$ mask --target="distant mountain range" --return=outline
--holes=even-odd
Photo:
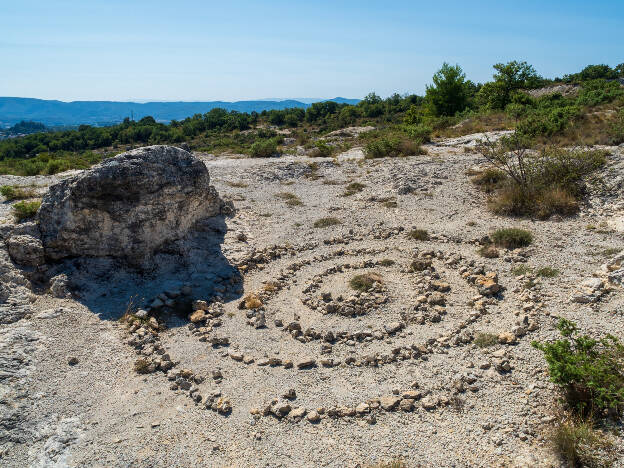
[[[310,106],[310,102],[304,102],[297,100],[263,100],[230,102],[220,101],[198,102],[149,102],[143,103],[107,101],[79,101],[67,102],[52,100],[45,100],[30,98],[0,97],[0,124],[7,127],[23,120],[40,122],[48,126],[68,126],[84,124],[101,125],[121,122],[124,118],[133,116],[135,120],[148,116],[154,117],[157,121],[168,122],[172,120],[180,120],[198,113],[204,113],[214,108],[222,108],[242,112],[260,112],[264,110],[278,110],[295,107],[306,108]],[[356,104],[360,100],[337,97],[333,99],[316,101],[332,101],[340,103]]]

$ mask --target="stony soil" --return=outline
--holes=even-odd
[[[427,146],[429,155],[399,159],[312,159],[298,156],[264,159],[202,157],[222,198],[233,201],[237,213],[228,219],[219,262],[198,254],[199,262],[150,278],[127,272],[83,272],[72,298],[59,298],[40,290],[8,297],[0,329],[0,465],[5,466],[136,466],[314,466],[357,467],[402,457],[409,466],[560,466],[547,444],[547,434],[555,417],[555,388],[549,383],[542,355],[529,345],[532,340],[554,339],[557,316],[570,318],[589,334],[611,333],[624,338],[624,296],[622,288],[600,280],[590,291],[578,285],[596,274],[602,280],[607,276],[599,269],[623,244],[624,195],[611,185],[624,175],[624,149],[614,147],[606,170],[611,186],[597,187],[579,217],[543,221],[497,218],[487,211],[484,196],[471,185],[465,171],[483,163],[470,138]],[[142,307],[164,292],[206,300],[207,317],[192,323],[184,317],[161,317],[168,327],[156,333],[143,326],[154,343],[138,346],[139,325],[131,328],[119,321],[130,300]],[[533,231],[533,246],[487,259],[478,254],[481,239],[495,229],[511,225]],[[146,357],[167,354],[173,369],[144,374],[133,371],[138,349]],[[356,293],[348,283],[357,274],[375,273],[381,279],[370,293]],[[552,279],[512,275],[518,265],[556,268],[561,273]],[[57,177],[20,178],[0,176],[0,183],[49,184]],[[500,342],[482,349],[473,343],[478,333],[494,333]],[[429,240],[412,240],[407,234],[415,228],[428,230]],[[335,217],[341,224],[314,228],[316,220]],[[250,293],[262,304],[247,309],[240,302]],[[344,197],[348,183],[365,184],[361,191]],[[15,269],[2,249],[1,263],[5,272]],[[622,467],[624,438],[615,436]],[[302,204],[289,203],[284,191],[296,195]],[[5,202],[0,213],[9,223],[9,208]],[[416,258],[424,267],[410,267]]]

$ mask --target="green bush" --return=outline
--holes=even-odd
[[[365,154],[368,159],[374,158],[395,157],[402,157],[421,154],[425,153],[418,143],[405,137],[393,136],[384,136],[368,143],[365,147]]]
[[[525,247],[531,244],[533,240],[533,235],[528,231],[516,228],[502,228],[504,229],[499,229],[493,232],[490,236],[494,244],[498,246],[510,249]]]
[[[277,143],[275,139],[271,138],[272,139],[259,140],[252,144],[250,150],[251,156],[255,158],[265,158],[273,156],[277,153]]]
[[[0,194],[8,200],[13,200],[31,198],[37,195],[32,189],[17,186],[5,185],[0,187]]]
[[[605,103],[611,102],[620,96],[624,95],[624,91],[621,87],[618,81],[609,81],[602,79],[597,79],[595,80],[587,81],[583,83],[577,99],[577,104],[584,106],[596,106]]]
[[[35,216],[41,204],[41,201],[29,201],[31,202],[24,201],[16,203],[12,206],[12,211],[14,216],[17,221],[21,221]]]
[[[334,147],[328,144],[323,140],[317,140],[315,143],[315,152],[311,155],[314,157],[330,157],[334,151]]]
[[[586,335],[580,335],[575,323],[562,318],[556,326],[564,338],[550,343],[531,342],[533,346],[543,352],[549,367],[551,381],[560,387],[570,408],[579,414],[586,415],[605,410],[621,410],[624,403],[624,347],[612,334],[600,339],[594,339]]]
[[[410,138],[417,142],[426,143],[431,141],[431,135],[433,130],[430,126],[423,124],[414,125],[406,126],[405,129]]]
[[[618,145],[624,142],[624,107],[619,112],[617,117],[614,122],[610,125],[609,132],[610,144],[614,145]]]

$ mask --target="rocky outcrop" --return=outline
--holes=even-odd
[[[122,259],[136,266],[142,265],[164,244],[182,238],[198,220],[218,215],[221,211],[222,203],[215,189],[211,186],[208,171],[204,164],[187,151],[169,146],[151,146],[130,151],[109,159],[87,171],[50,187],[49,191],[43,199],[38,215],[39,226],[45,257],[55,260],[71,257],[112,257]]]

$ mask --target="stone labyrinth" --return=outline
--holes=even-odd
[[[247,411],[254,419],[271,418],[292,422],[322,423],[326,418],[360,419],[373,425],[384,412],[434,411],[445,406],[460,407],[467,398],[477,398],[481,387],[475,374],[452,369],[452,362],[440,372],[431,369],[441,357],[472,343],[484,319],[505,301],[505,287],[499,283],[497,271],[489,271],[475,258],[460,256],[458,242],[433,234],[428,242],[408,242],[403,227],[298,245],[283,245],[250,252],[234,261],[242,277],[224,279],[215,296],[196,299],[190,287],[164,292],[147,307],[124,317],[131,344],[139,355],[135,365],[136,372],[161,374],[173,392],[184,392],[195,403],[226,417],[231,411]],[[512,331],[497,336],[499,343],[512,344],[538,327],[527,315],[520,317]],[[503,349],[489,362],[478,366],[503,375],[514,367]],[[167,314],[186,308],[189,322],[184,327],[166,328]],[[232,301],[229,293],[239,291],[244,284],[244,295]],[[415,379],[413,370],[427,373],[426,379]],[[188,338],[176,350],[183,334]],[[366,239],[368,247],[358,247]]]

